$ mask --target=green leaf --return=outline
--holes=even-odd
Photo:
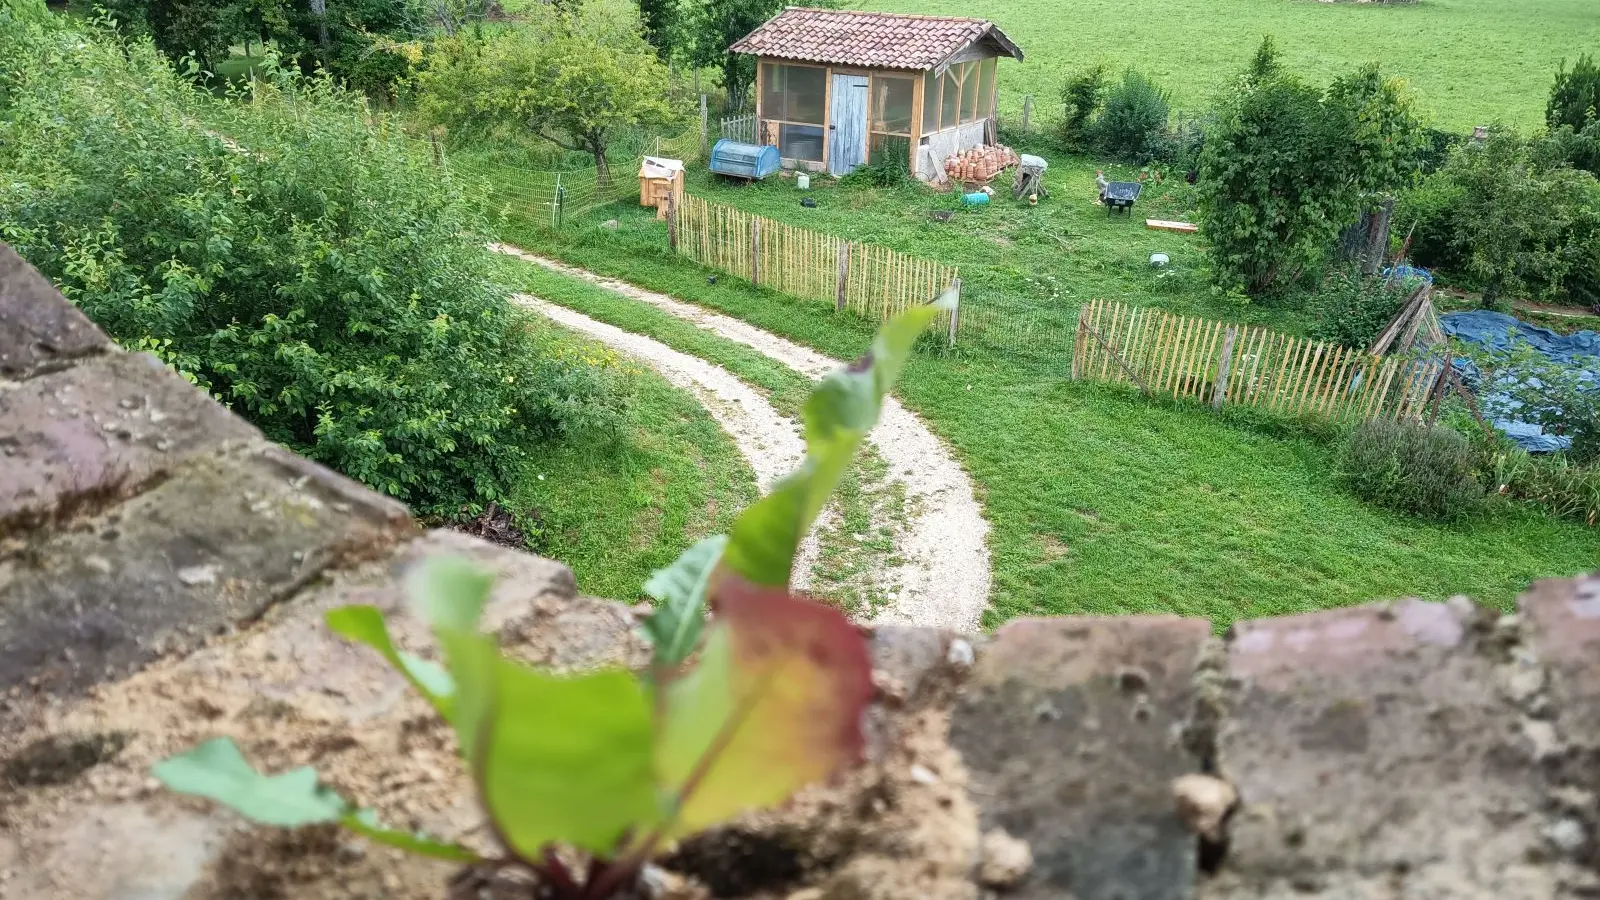
[[[219,738],[203,743],[186,752],[162,761],[153,767],[153,775],[169,788],[177,792],[212,799],[233,809],[248,819],[263,824],[288,827],[339,821],[347,812],[348,804],[334,792],[320,785],[315,770],[309,767],[298,768],[279,775],[269,776],[261,774],[248,763],[232,740]]]
[[[407,592],[418,615],[436,629],[440,627],[469,632],[475,630],[488,599],[494,578],[489,572],[461,557],[451,556],[428,557],[415,565],[407,574],[405,581]]]
[[[734,576],[719,580],[716,592],[717,621],[708,635],[698,665],[691,673],[664,685],[663,720],[658,724],[657,775],[662,788],[675,795],[674,815],[664,835],[670,839],[703,829],[753,809],[776,805],[807,784],[827,778],[860,758],[865,745],[860,722],[873,693],[868,646],[854,626],[838,610],[788,596],[784,590],[754,586]]]
[[[735,523],[722,558],[727,566],[753,583],[773,587],[787,586],[797,546],[817,517],[865,437],[877,423],[883,399],[899,378],[918,336],[940,311],[954,305],[956,293],[951,289],[931,304],[905,311],[882,326],[869,353],[859,361],[827,375],[806,401],[803,412],[808,454],[798,470],[779,481],[771,492],[746,509]]]
[[[683,552],[671,566],[655,571],[644,585],[645,592],[662,604],[643,625],[655,648],[655,661],[661,666],[676,666],[693,652],[704,625],[704,608],[710,579],[728,541],[726,535],[716,535],[702,540]]]
[[[379,652],[394,668],[405,676],[417,691],[429,701],[442,716],[448,718],[451,695],[454,691],[454,682],[440,666],[400,650],[393,644],[382,613],[375,606],[361,605],[330,610],[325,616],[325,621],[331,630],[352,640],[365,644]]]
[[[371,809],[365,809],[358,812],[349,814],[340,820],[344,827],[371,840],[415,854],[455,862],[469,863],[478,861],[476,854],[456,844],[434,840],[423,835],[385,827],[378,822],[375,811]]]
[[[491,695],[483,707],[470,761],[486,809],[507,842],[524,857],[537,858],[548,844],[559,841],[608,859],[626,836],[653,826],[661,817],[651,764],[653,727],[650,702],[638,680],[629,671],[607,670],[574,677],[555,677],[496,656],[492,669]]]

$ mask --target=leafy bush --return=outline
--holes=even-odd
[[[1069,147],[1084,147],[1089,143],[1088,124],[1100,106],[1108,69],[1105,63],[1099,62],[1068,78],[1062,89],[1064,115],[1061,127],[1061,139]]]
[[[1130,67],[1120,80],[1105,90],[1103,106],[1088,127],[1089,143],[1104,153],[1129,159],[1142,164],[1158,157],[1167,147],[1166,140],[1170,108],[1170,95],[1149,77]]]
[[[509,868],[538,879],[528,896],[581,900],[634,896],[643,864],[671,843],[752,810],[779,804],[804,785],[827,778],[858,761],[864,748],[862,716],[873,695],[871,656],[857,629],[837,610],[790,596],[786,590],[799,546],[872,427],[918,336],[939,311],[931,304],[902,314],[883,326],[869,356],[826,377],[805,404],[807,455],[803,465],[740,515],[729,535],[705,538],[647,581],[643,589],[661,604],[642,629],[654,646],[653,666],[646,677],[615,668],[562,676],[533,668],[504,655],[478,624],[492,587],[492,576],[460,558],[430,559],[407,576],[413,608],[432,628],[444,666],[398,651],[379,607],[355,606],[332,610],[325,616],[330,629],[381,654],[454,730],[475,791],[497,839],[499,858],[482,859],[468,847],[381,825],[375,817],[321,784],[310,767],[271,777],[255,771],[231,739],[215,739],[156,765],[154,775],[173,790],[222,802],[259,824],[290,827],[334,822],[368,838],[417,854],[497,872]],[[568,869],[574,854],[587,865]]]
[[[1465,275],[1482,288],[1484,306],[1497,309],[1510,296],[1526,293],[1549,297],[1565,296],[1570,275],[1580,300],[1594,290],[1597,276],[1589,262],[1597,252],[1595,220],[1600,217],[1600,182],[1588,173],[1571,168],[1548,136],[1529,139],[1497,127],[1485,141],[1455,147],[1444,167],[1407,195],[1400,208],[1400,221],[1417,224],[1413,253],[1420,264],[1451,269]]]
[[[272,83],[256,83],[248,103],[223,104],[188,87],[147,42],[124,43],[99,31],[76,32],[63,21],[0,16],[0,171],[0,233],[116,339],[134,347],[154,340],[167,358],[278,441],[410,504],[421,513],[451,516],[505,496],[541,440],[605,431],[619,421],[626,400],[614,371],[558,355],[540,344],[490,279],[479,227],[449,177],[390,133],[369,128],[364,103],[328,82],[268,70]]]
[[[1458,433],[1445,427],[1429,428],[1416,423],[1376,420],[1359,425],[1348,437],[1337,462],[1342,480],[1357,497],[1376,505],[1434,520],[1447,521],[1464,517],[1477,506],[1485,491],[1474,475],[1474,455],[1468,441]]]
[[[857,168],[846,176],[845,180],[853,184],[864,184],[876,187],[897,187],[910,183],[912,179],[909,166],[910,154],[909,139],[890,137],[884,140],[881,146],[874,149],[867,164]]]
[[[1307,309],[1316,319],[1311,331],[1312,338],[1354,347],[1368,347],[1399,310],[1413,285],[1405,283],[1361,275],[1359,271],[1342,270],[1331,274],[1308,300]]]
[[[1342,222],[1352,221],[1364,198],[1405,185],[1415,170],[1421,130],[1403,81],[1383,77],[1376,66],[1367,66],[1321,92],[1281,69],[1273,53],[1252,65],[1263,73],[1241,77],[1236,94],[1224,103],[1202,155],[1200,225],[1209,237],[1213,268],[1221,288],[1243,287],[1253,297],[1281,293],[1318,265]]]
[[[1516,446],[1502,446],[1495,448],[1486,467],[1493,480],[1492,491],[1499,495],[1534,504],[1559,517],[1571,519],[1592,526],[1600,523],[1600,469],[1579,465],[1564,456],[1532,456]]]
[[[1547,103],[1546,122],[1552,130],[1565,126],[1579,132],[1600,119],[1600,66],[1589,54],[1581,54],[1570,71],[1564,59],[1560,65]]]

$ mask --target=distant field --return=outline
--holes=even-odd
[[[1376,60],[1413,82],[1424,110],[1438,127],[1460,129],[1496,121],[1526,126],[1540,122],[1554,69],[1562,58],[1600,50],[1600,0],[1427,0],[1400,6],[1309,0],[865,0],[860,7],[898,12],[984,17],[995,21],[1026,51],[1026,62],[1000,66],[1002,110],[1017,110],[1025,93],[1053,101],[1064,72],[1101,58],[1116,67],[1135,65],[1157,76],[1172,89],[1177,106],[1199,111],[1219,85],[1240,69],[1264,33],[1273,33],[1293,67],[1323,82],[1365,61]]]

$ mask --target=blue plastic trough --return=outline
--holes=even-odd
[[[778,147],[743,143],[721,138],[713,147],[710,158],[710,170],[715,173],[754,180],[760,180],[778,172],[781,164]]]

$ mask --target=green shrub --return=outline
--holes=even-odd
[[[1514,445],[1494,448],[1486,468],[1493,480],[1492,489],[1496,494],[1536,505],[1556,516],[1581,522],[1593,526],[1600,522],[1600,469],[1578,465],[1565,456],[1532,456]]]
[[[1463,518],[1477,506],[1485,491],[1474,476],[1474,455],[1467,440],[1458,433],[1445,427],[1430,428],[1414,423],[1377,420],[1360,425],[1349,435],[1337,462],[1342,480],[1357,497],[1379,506],[1433,520],[1448,521]]]
[[[1600,67],[1590,55],[1582,53],[1569,71],[1564,59],[1558,70],[1547,104],[1546,122],[1553,131],[1564,125],[1578,131],[1600,119]]]
[[[505,496],[541,440],[604,431],[619,422],[625,400],[616,372],[543,344],[492,281],[479,227],[450,178],[392,134],[370,128],[363,102],[328,82],[270,70],[247,103],[221,103],[188,87],[148,42],[128,43],[96,31],[74,31],[64,22],[8,18],[0,8],[0,170],[0,233],[116,339],[129,346],[152,347],[277,441],[406,502],[421,513],[449,516]]]
[[[1061,139],[1069,147],[1084,147],[1088,142],[1088,125],[1101,104],[1101,98],[1107,73],[1106,63],[1099,62],[1069,77],[1063,86],[1062,93],[1064,115],[1061,127]]]
[[[1129,159],[1142,164],[1158,157],[1167,147],[1166,140],[1170,110],[1170,94],[1149,77],[1130,67],[1120,81],[1106,89],[1103,106],[1088,127],[1088,137],[1091,144],[1104,153]]]
[[[890,137],[884,139],[883,143],[872,151],[868,163],[855,169],[844,180],[854,184],[864,184],[876,187],[899,187],[912,181],[909,165],[910,139]]]
[[[1398,311],[1413,286],[1409,283],[1392,281],[1377,277],[1365,277],[1355,270],[1340,270],[1329,276],[1307,302],[1307,310],[1316,318],[1311,330],[1312,338],[1354,347],[1366,347],[1373,341]]]

